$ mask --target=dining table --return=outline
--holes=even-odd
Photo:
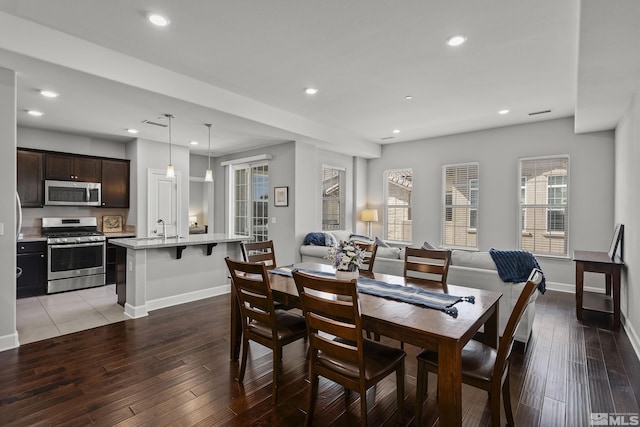
[[[361,271],[359,276],[394,286],[411,287],[463,297],[471,297],[454,304],[457,313],[454,314],[418,304],[400,301],[395,299],[358,292],[363,329],[387,337],[423,348],[438,350],[438,413],[441,426],[460,426],[462,422],[462,349],[484,325],[483,337],[485,344],[497,349],[498,337],[499,302],[502,293],[462,286],[452,285],[438,286],[413,278]],[[274,300],[287,306],[302,308],[293,277],[269,271],[269,280]],[[231,299],[231,361],[237,361],[239,357],[242,333],[241,314],[232,284]],[[332,266],[316,263],[299,263],[292,266],[286,266],[286,270],[298,269],[308,272],[316,272],[325,277],[334,271]]]

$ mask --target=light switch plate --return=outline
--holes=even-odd
[[[276,224],[276,217],[272,217],[271,222],[274,224]]]

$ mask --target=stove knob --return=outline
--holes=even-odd
[[[82,238],[78,237],[74,239],[77,241],[75,242],[81,242],[82,240]]]

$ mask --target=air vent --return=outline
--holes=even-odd
[[[382,140],[388,140],[396,138],[393,136],[388,136],[390,137],[384,137],[380,139]]]
[[[162,123],[155,122],[148,120],[143,120],[142,123],[143,123],[156,126],[162,127],[166,127],[169,125]]]
[[[529,113],[529,117],[530,116],[536,115],[549,113],[552,111],[550,110],[543,110],[545,111],[541,111]]]

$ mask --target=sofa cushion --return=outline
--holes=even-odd
[[[336,243],[340,242],[341,241],[349,241],[352,233],[350,230],[333,230],[329,232],[329,233],[333,235],[334,238]]]
[[[427,241],[425,241],[422,246],[422,249],[430,250],[435,249],[437,248],[431,244]]]
[[[370,244],[374,242],[368,237],[368,236],[356,234],[351,234],[349,237],[349,241],[361,242],[363,243]]]
[[[378,247],[377,251],[376,252],[376,258],[380,257],[384,258],[399,259],[400,255],[401,249],[396,247]]]
[[[390,247],[390,245],[378,237],[377,238],[376,236],[374,241],[376,245],[378,245],[379,249],[381,247]]]
[[[479,252],[459,250],[453,250],[451,257],[451,265],[461,266],[492,270],[496,270],[496,266],[491,256],[488,252]]]

